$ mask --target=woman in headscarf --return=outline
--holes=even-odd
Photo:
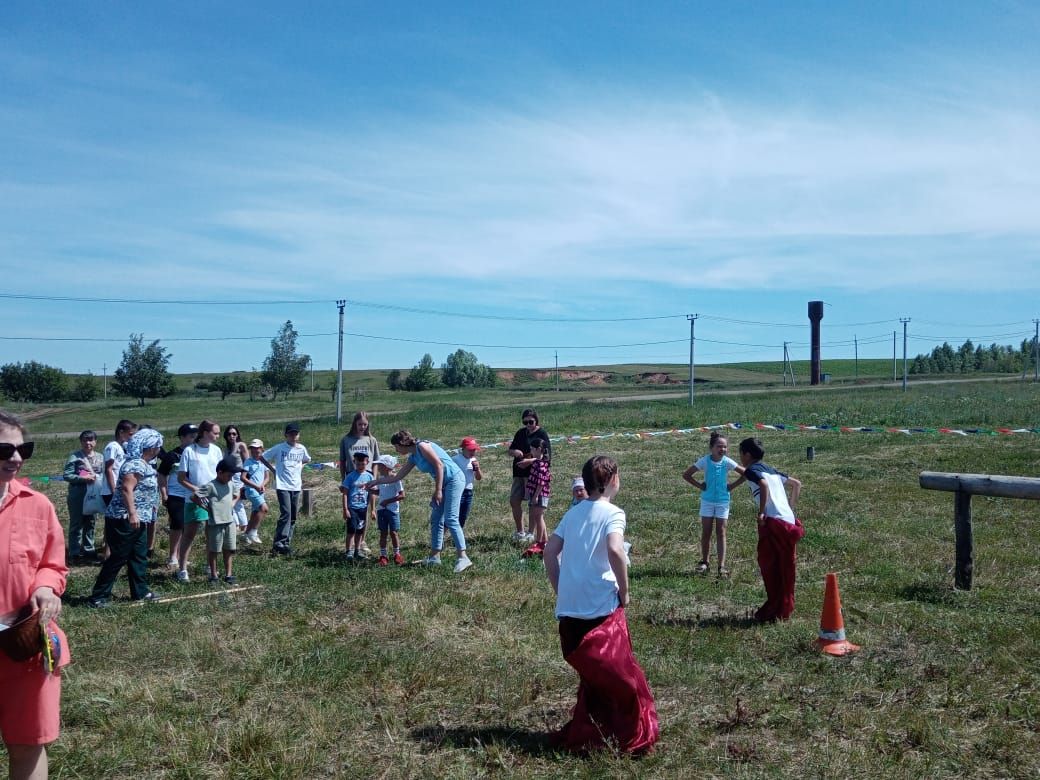
[[[0,549],[8,551],[0,567],[0,625],[13,626],[3,634],[19,630],[15,623],[35,630],[35,646],[22,654],[5,648],[0,654],[0,734],[7,750],[10,778],[46,777],[48,770],[46,746],[58,738],[60,730],[61,667],[70,662],[66,637],[55,621],[62,608],[60,596],[64,592],[68,570],[65,561],[64,535],[53,506],[46,497],[23,484],[16,478],[24,462],[33,453],[33,442],[24,440],[25,428],[18,418],[0,410]],[[53,667],[46,662],[39,637],[39,625],[45,626],[51,644]],[[29,616],[19,622],[20,615]]]
[[[157,473],[150,463],[158,454],[163,444],[163,437],[156,429],[144,428],[137,431],[125,445],[126,459],[120,467],[117,485],[105,515],[106,535],[111,551],[96,580],[88,605],[95,608],[107,606],[110,601],[114,583],[123,566],[127,567],[131,598],[135,600],[156,601],[160,598],[149,589],[147,578],[148,552],[147,529],[156,519],[159,500]]]

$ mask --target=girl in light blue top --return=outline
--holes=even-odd
[[[405,465],[395,473],[367,482],[368,490],[378,489],[379,485],[400,481],[415,468],[430,475],[435,483],[430,506],[431,555],[422,561],[422,565],[441,565],[440,555],[443,544],[443,534],[445,526],[451,534],[458,556],[454,570],[458,574],[473,565],[467,554],[464,532],[459,522],[460,503],[466,486],[465,475],[443,448],[436,443],[425,440],[416,440],[410,432],[401,429],[391,437],[391,443],[399,455],[408,457]]]
[[[696,568],[697,573],[704,574],[709,570],[709,553],[713,524],[716,531],[716,537],[719,577],[727,576],[729,572],[725,567],[726,549],[726,523],[728,519],[730,506],[730,492],[744,481],[744,469],[727,455],[728,449],[727,439],[718,432],[712,432],[710,439],[710,453],[700,458],[683,473],[683,479],[702,492],[700,512],[702,526],[701,547],[702,557]],[[732,483],[728,483],[728,471],[735,471],[741,478]],[[693,474],[702,470],[705,475],[703,482],[695,479]]]

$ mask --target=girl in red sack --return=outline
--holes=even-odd
[[[47,745],[59,737],[61,677],[58,669],[68,663],[69,657],[65,635],[54,621],[62,609],[60,597],[65,588],[66,574],[64,536],[53,506],[47,498],[25,486],[16,478],[25,460],[32,456],[33,442],[24,441],[25,428],[16,417],[0,411],[0,562],[0,624],[13,625],[21,615],[31,613],[39,641],[33,654],[15,652],[5,644],[0,656],[0,733],[8,753],[10,777],[39,779],[48,777]]]
[[[543,557],[548,578],[557,596],[556,613],[564,659],[578,672],[580,679],[577,702],[571,720],[549,739],[552,745],[576,752],[585,752],[610,746],[627,753],[643,753],[650,750],[660,735],[654,700],[644,674],[634,656],[624,610],[630,600],[624,534],[626,523],[625,512],[611,502],[620,490],[618,464],[610,457],[599,455],[586,462],[581,473],[590,498],[569,509],[545,545]]]
[[[804,535],[805,531],[793,508],[797,503],[802,484],[797,478],[779,472],[761,461],[765,453],[761,440],[748,437],[739,444],[740,458],[749,487],[758,505],[757,517],[758,529],[758,561],[767,596],[766,602],[754,615],[756,621],[767,622],[789,619],[794,609],[795,568],[797,543]],[[787,487],[791,489],[790,503],[786,491]]]

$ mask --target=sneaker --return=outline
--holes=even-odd
[[[362,541],[360,548],[359,547],[359,552],[364,554],[366,557],[371,551],[369,547],[365,541]]]
[[[237,584],[237,579],[232,575],[228,575],[223,578],[224,583],[228,585],[232,585],[233,586]]]
[[[151,591],[135,601],[140,601],[153,603],[161,600],[161,596]]]
[[[530,545],[534,543],[534,535],[531,533],[525,533],[523,540],[524,544]]]
[[[362,549],[358,549],[355,555],[357,561],[367,560],[368,556],[363,548]]]
[[[347,550],[344,555],[345,560],[349,562],[353,561],[355,557],[355,554],[353,550]]]
[[[176,574],[176,581],[182,583],[187,583],[190,579],[187,570],[179,570]]]
[[[698,574],[706,574],[709,570],[709,565],[706,560],[702,560],[698,562],[698,563],[694,571]]]
[[[472,566],[472,561],[466,556],[460,556],[457,560],[454,569],[454,573],[459,574]]]
[[[405,561],[401,553],[396,551],[393,556],[393,560],[396,565],[404,565]]]
[[[170,556],[167,561],[166,565],[171,568],[179,568],[179,562],[177,558],[173,556]]]
[[[246,532],[245,539],[246,543],[252,545],[261,544],[262,542],[257,532],[253,531],[254,532]]]
[[[93,609],[102,609],[110,606],[110,600],[107,598],[89,598],[86,603],[86,607]]]
[[[525,533],[521,531],[516,531],[512,536],[512,540],[515,544],[519,544],[523,543],[525,537]]]
[[[724,567],[720,567],[718,570],[718,578],[723,579],[730,577],[730,571]]]
[[[385,555],[380,555],[378,561],[378,565],[382,567],[388,566],[389,562],[389,558]]]
[[[440,556],[430,556],[419,561],[419,565],[426,566],[439,566],[442,562]]]
[[[215,575],[209,575],[207,579],[207,584],[217,584],[220,582],[219,578]]]

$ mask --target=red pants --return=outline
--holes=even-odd
[[[793,525],[773,517],[766,517],[763,524],[759,526],[757,551],[758,561],[767,596],[765,604],[755,613],[755,620],[762,621],[787,620],[794,611],[794,597],[797,542],[804,536],[804,528],[798,518]]]
[[[658,720],[653,698],[644,674],[634,656],[624,610],[619,608],[583,636],[575,649],[566,653],[573,633],[565,618],[561,620],[560,633],[566,661],[578,672],[580,679],[577,702],[571,719],[561,730],[550,737],[551,745],[576,752],[586,752],[611,745],[625,753],[643,753],[649,751],[659,736]],[[574,621],[579,624],[589,621]]]

